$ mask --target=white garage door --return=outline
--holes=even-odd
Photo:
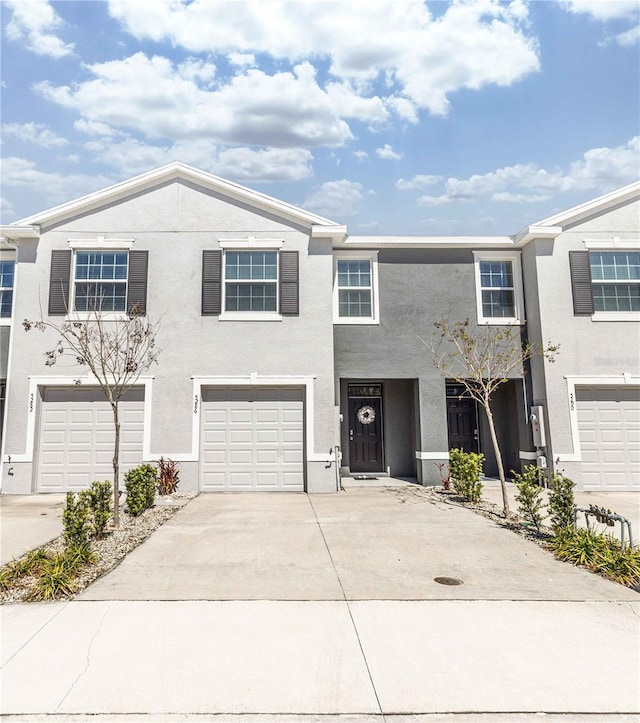
[[[225,388],[204,390],[202,408],[201,461],[201,489],[205,491],[228,490],[279,491],[302,491],[304,487],[303,444],[303,392],[298,389],[271,389],[263,388],[237,389]]]
[[[37,489],[41,492],[54,492],[74,491],[88,487],[95,480],[113,479],[112,461],[114,448],[114,432],[112,411],[102,392],[95,388],[61,387],[44,389],[43,396],[38,451]],[[119,414],[121,423],[120,446],[120,469],[122,475],[142,462],[144,403],[144,390],[130,390],[120,403]]]
[[[640,387],[589,387],[576,389],[578,422],[582,460],[582,479],[585,490],[640,490]]]

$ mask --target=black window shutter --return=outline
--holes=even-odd
[[[295,316],[299,315],[299,256],[298,251],[281,251],[280,256],[280,313],[284,316]]]
[[[71,250],[53,250],[51,259],[48,314],[51,316],[63,316],[67,314],[67,310],[71,308],[71,302],[69,297],[70,277],[72,253]]]
[[[569,257],[573,299],[574,315],[590,315],[594,313],[589,256],[589,251],[569,251]]]
[[[131,250],[129,254],[128,285],[127,300],[127,313],[130,315],[137,315],[142,316],[146,315],[147,289],[148,263],[148,251],[144,250]]]
[[[202,298],[201,315],[220,315],[222,310],[221,308],[222,300],[222,250],[203,250],[202,265]]]

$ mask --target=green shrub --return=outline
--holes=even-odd
[[[179,483],[179,475],[176,462],[168,458],[161,457],[157,462],[158,466],[158,490],[160,495],[167,495],[176,491]]]
[[[583,566],[592,571],[597,572],[616,582],[636,589],[640,588],[640,549],[627,546],[623,549],[619,541],[612,537],[582,528],[564,528],[558,532],[551,544],[555,554],[558,559]]]
[[[84,548],[88,548],[89,544],[90,526],[90,520],[89,497],[87,491],[82,491],[78,493],[68,492],[66,496],[66,502],[62,517],[63,525],[63,536],[66,547],[79,549]]]
[[[549,509],[552,529],[557,536],[560,531],[574,527],[575,503],[573,489],[575,485],[573,481],[560,474],[552,474],[549,498]]]
[[[542,487],[540,486],[541,474],[541,470],[536,465],[527,465],[522,473],[517,473],[512,470],[514,477],[514,483],[517,489],[517,493],[515,498],[518,505],[518,512],[524,519],[527,524],[534,526],[537,532],[540,532],[543,520],[545,516],[542,511],[545,507],[542,497]]]
[[[473,502],[478,502],[481,498],[482,489],[483,485],[480,481],[483,465],[485,458],[482,453],[465,452],[462,448],[450,450],[450,456],[449,465],[451,476],[451,480],[455,491],[463,497],[466,501]]]
[[[106,527],[111,517],[112,503],[112,486],[111,482],[107,480],[102,482],[98,481],[93,482],[87,491],[91,515],[92,530],[94,535],[99,538],[103,537],[105,533]]]
[[[153,505],[158,481],[156,468],[149,464],[143,464],[129,471],[125,477],[126,496],[126,512],[132,516],[138,516],[145,510]]]

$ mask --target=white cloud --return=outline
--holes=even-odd
[[[68,144],[68,140],[57,135],[44,124],[31,122],[29,123],[16,123],[4,124],[2,127],[2,133],[7,136],[13,137],[21,141],[32,143],[36,145],[48,148],[60,147]]]
[[[640,42],[640,24],[633,27],[628,30],[621,33],[615,36],[615,41],[619,44],[623,46],[630,46],[636,43]]]
[[[134,175],[173,161],[178,160],[228,178],[242,182],[291,181],[301,180],[312,175],[312,153],[305,149],[288,149],[270,148],[255,150],[243,147],[221,148],[211,141],[196,139],[187,139],[164,145],[149,144],[131,137],[126,137],[121,140],[104,143],[101,139],[86,143],[84,148],[92,154],[94,160],[107,164],[118,169],[121,174]]]
[[[500,192],[492,194],[491,199],[495,201],[513,203],[531,203],[540,202],[548,200],[552,197],[552,194],[528,194],[504,192]]]
[[[422,196],[417,199],[418,205],[431,206],[470,202],[481,197],[488,196],[495,201],[516,203],[521,202],[529,203],[548,200],[553,194],[580,191],[591,191],[595,193],[602,193],[637,180],[640,176],[640,136],[636,136],[627,143],[613,148],[605,147],[591,149],[584,153],[582,158],[571,163],[566,172],[559,169],[547,170],[533,163],[505,167],[483,174],[473,175],[466,179],[448,178],[445,183],[445,193],[439,196]]]
[[[452,3],[435,19],[423,0],[372,0],[363,12],[362,3],[332,3],[330,13],[325,4],[313,0],[285,3],[275,0],[252,0],[231,5],[233,12],[222,13],[218,4],[205,0],[110,0],[109,12],[131,34],[140,40],[167,41],[193,52],[230,53],[262,53],[294,64],[305,58],[329,58],[331,75],[341,80],[356,83],[359,95],[365,96],[372,81],[382,77],[390,90],[390,97],[382,100],[402,119],[415,122],[417,106],[437,115],[448,111],[448,94],[462,88],[478,89],[487,84],[509,85],[540,68],[536,40],[527,36],[527,8],[523,0],[482,0]]]
[[[638,0],[562,0],[561,3],[567,11],[574,13],[585,13],[591,15],[594,19],[603,21],[621,18],[631,18],[637,16],[639,12],[639,5]]]
[[[378,157],[384,160],[399,160],[403,158],[403,154],[395,151],[390,144],[384,144],[384,146],[376,149],[376,153]]]
[[[95,78],[72,86],[54,86],[46,82],[35,85],[36,89],[47,99],[79,111],[85,120],[138,131],[152,139],[167,138],[184,139],[191,138],[210,139],[220,143],[291,147],[326,145],[340,146],[352,137],[349,127],[339,116],[333,99],[317,85],[314,67],[306,61],[295,66],[292,72],[280,72],[270,76],[260,70],[250,69],[214,89],[202,86],[201,80],[213,78],[213,72],[203,63],[196,65],[190,60],[175,66],[167,58],[137,53],[129,58],[89,66]]]
[[[32,192],[49,205],[57,204],[86,194],[112,184],[114,180],[101,175],[75,174],[42,171],[37,169],[34,163],[26,159],[17,157],[8,157],[3,160],[1,171],[2,175],[2,185],[6,188],[14,188]]]
[[[14,204],[5,198],[0,196],[0,216],[4,219],[12,218],[16,216],[15,215]]]
[[[4,0],[4,4],[12,10],[12,17],[5,29],[5,34],[8,39],[15,41],[24,41],[26,48],[35,54],[52,57],[57,59],[73,53],[74,45],[63,41],[51,32],[62,25],[62,21],[47,0]]]
[[[354,157],[361,161],[366,160],[369,158],[367,151],[359,150],[353,153]]]
[[[604,43],[615,42],[623,46],[630,46],[640,41],[640,3],[636,0],[563,0],[562,5],[568,11],[575,14],[581,13],[590,15],[593,20],[604,22],[615,20],[630,20],[636,22],[631,28],[612,36],[608,37]]]
[[[402,191],[417,190],[421,190],[442,180],[442,176],[436,175],[427,175],[419,174],[410,179],[405,179],[401,178],[396,181],[395,185],[398,190]]]
[[[298,181],[313,175],[311,164],[313,158],[312,153],[305,149],[284,149],[270,148],[259,150],[254,150],[247,148],[231,148],[221,151],[218,155],[215,172],[225,177],[236,180],[267,181]]]
[[[227,55],[228,62],[235,66],[244,67],[251,66],[255,66],[255,55],[252,53],[248,53],[232,52]]]
[[[88,121],[84,119],[80,119],[74,122],[74,129],[89,136],[104,136],[111,137],[118,134],[118,131],[112,128],[108,125],[104,123],[93,121]]]
[[[323,183],[318,190],[312,194],[304,201],[303,206],[320,214],[328,217],[343,218],[356,214],[358,205],[363,197],[363,186],[359,183],[343,179]]]

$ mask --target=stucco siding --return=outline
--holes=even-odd
[[[42,234],[34,258],[20,260],[20,288],[16,295],[15,317],[37,319],[47,308],[51,250],[68,248],[69,239],[89,239],[99,236],[134,239],[133,250],[149,250],[147,301],[148,319],[159,322],[159,364],[148,371],[154,378],[151,384],[150,458],[157,459],[161,454],[190,457],[193,442],[194,390],[192,377],[255,377],[262,384],[267,376],[313,378],[313,448],[305,452],[327,454],[337,442],[337,415],[333,387],[332,258],[330,240],[310,240],[309,230],[195,188],[183,181],[175,181],[121,202],[79,217]],[[274,321],[228,321],[200,314],[202,250],[217,248],[219,239],[252,237],[282,240],[284,250],[298,250],[300,262],[300,316]],[[55,345],[54,334],[18,330],[19,342],[15,344],[8,415],[12,421],[7,436],[5,454],[27,454],[27,430],[30,405],[28,376],[67,376],[87,381],[87,373],[69,361],[61,361],[53,367],[45,367],[43,353]],[[26,489],[31,473],[30,465],[14,465],[12,478],[8,480],[5,464],[4,483]],[[334,470],[313,473],[316,489],[335,489]],[[197,466],[185,460],[182,477],[185,488],[197,486]]]
[[[640,375],[640,323],[636,318],[625,321],[599,321],[591,316],[574,316],[569,260],[569,251],[585,251],[585,241],[611,243],[614,238],[640,241],[640,202],[634,201],[571,226],[552,241],[534,240],[525,251],[525,285],[534,276],[538,292],[531,305],[532,310],[538,305],[537,319],[531,326],[537,340],[561,345],[554,364],[537,360],[533,363],[534,385],[534,402],[546,404],[550,459],[559,460],[556,466],[575,478],[576,483],[581,486],[581,465],[571,458],[579,453],[571,427],[571,400],[568,378],[617,377],[623,385],[625,375]]]

